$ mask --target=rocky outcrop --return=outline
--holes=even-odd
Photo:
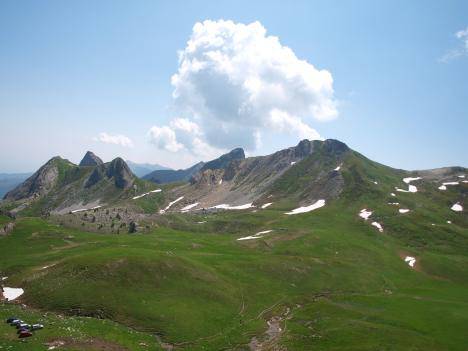
[[[340,172],[333,171],[341,164],[350,150],[344,143],[332,139],[323,141],[315,140],[302,140],[296,146],[281,150],[270,155],[245,158],[243,149],[236,149],[217,159],[209,162],[196,174],[191,179],[190,184],[175,190],[174,198],[184,196],[187,203],[199,202],[205,207],[226,203],[233,205],[240,205],[258,201],[271,202],[270,197],[274,195],[279,197],[291,196],[302,201],[307,201],[317,196],[324,199],[336,198],[341,192],[344,186],[344,179]],[[174,208],[185,205],[181,203]]]
[[[115,159],[108,164],[106,164],[106,175],[109,179],[113,178],[115,186],[121,189],[126,189],[132,186],[134,181],[135,177],[126,163],[121,157]]]
[[[36,198],[46,194],[55,186],[59,177],[60,168],[75,166],[67,160],[65,160],[58,156],[53,158],[46,163],[41,168],[25,181],[9,192],[5,195],[4,199],[9,200],[17,200],[31,198]]]
[[[237,148],[235,149],[234,149],[228,153],[223,155],[218,158],[208,162],[201,168],[200,172],[202,172],[209,169],[213,170],[218,169],[224,169],[234,160],[241,160],[245,159],[245,154],[243,149],[241,148]]]
[[[105,177],[106,169],[105,165],[98,165],[100,166],[96,166],[88,178],[85,184],[85,188],[90,188],[101,181]]]
[[[85,155],[81,161],[79,165],[81,167],[91,167],[100,166],[104,164],[102,160],[92,152],[91,151],[87,151]]]

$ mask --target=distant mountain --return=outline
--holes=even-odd
[[[0,198],[4,198],[3,197],[6,193],[14,188],[21,183],[30,176],[31,176],[32,173],[0,173]]]
[[[422,176],[428,183],[428,189],[437,189],[441,182],[457,182],[463,184],[458,176],[465,174],[466,170],[460,166],[436,170],[418,171],[411,172],[388,167],[368,159],[338,140],[328,139],[324,141],[303,140],[296,146],[281,150],[270,155],[245,158],[240,150],[236,150],[206,164],[190,178],[190,182],[171,189],[171,193],[167,193],[166,202],[181,198],[183,199],[170,207],[173,212],[195,203],[194,210],[216,206],[240,206],[248,204],[258,205],[278,202],[300,206],[310,204],[320,200],[327,201],[337,199],[352,201],[362,196],[377,197],[377,189],[385,190],[382,196],[389,196],[392,191],[397,191],[396,187],[404,188],[406,182],[401,183],[403,178]],[[463,205],[463,199],[459,197],[458,202]]]
[[[160,170],[152,172],[142,178],[159,184],[184,181],[189,181],[197,174],[206,170],[222,169],[228,166],[231,161],[245,159],[244,149],[240,148],[236,148],[228,153],[206,163],[200,162],[186,169],[172,170]]]
[[[81,163],[90,166],[78,166],[60,157],[54,157],[29,178],[5,195],[9,208],[15,205],[18,212],[26,209],[25,214],[51,213],[64,213],[78,209],[107,205],[127,206],[132,211],[152,212],[169,206],[171,211],[178,211],[188,206],[194,210],[219,206],[258,206],[268,203],[276,203],[286,207],[309,205],[318,201],[332,201],[338,199],[352,203],[359,198],[382,198],[386,202],[393,202],[394,192],[413,192],[406,179],[415,179],[422,188],[421,194],[427,194],[436,202],[456,203],[463,207],[467,192],[465,179],[466,169],[462,167],[450,167],[442,169],[419,171],[408,171],[391,168],[368,159],[338,140],[328,139],[323,141],[302,140],[296,145],[265,156],[245,157],[244,151],[239,148],[206,163],[200,162],[189,168],[178,170],[156,170],[140,179],[136,177],[123,159],[117,158],[107,163],[101,163],[95,154],[87,153]],[[154,184],[173,183],[180,182],[174,186],[161,186],[157,198],[145,196],[158,187]],[[453,193],[445,186],[457,184],[460,191],[458,198],[448,198]]]
[[[18,205],[17,211],[22,211],[29,208],[33,214],[52,212],[63,213],[83,208],[90,208],[132,197],[136,191],[147,191],[152,189],[151,183],[140,180],[132,173],[129,167],[123,159],[117,158],[105,164],[96,156],[89,151],[80,163],[81,167],[58,156],[51,159],[32,175],[4,196],[5,201],[14,202]]]
[[[127,160],[126,162],[132,171],[137,177],[141,178],[150,173],[157,170],[170,170],[172,169],[158,164],[141,163],[137,163]]]
[[[223,155],[218,158],[208,162],[204,164],[200,171],[202,172],[209,169],[222,169],[228,166],[231,161],[236,160],[241,160],[245,159],[245,154],[243,149],[241,148],[237,148],[235,149],[234,149],[228,153]]]
[[[157,170],[150,173],[143,177],[143,179],[159,184],[184,181],[189,181],[193,175],[197,173],[204,165],[204,162],[200,162],[186,169],[172,170]]]

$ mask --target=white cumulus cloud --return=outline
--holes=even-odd
[[[93,138],[96,141],[102,142],[102,143],[119,145],[124,147],[128,147],[132,148],[133,147],[133,143],[131,139],[124,135],[117,134],[115,135],[109,134],[105,132],[101,132],[97,137]]]
[[[154,126],[150,128],[149,133],[150,141],[159,148],[167,150],[167,151],[176,152],[180,150],[184,147],[181,143],[177,142],[176,135],[173,129],[167,126],[157,127],[159,126]]]
[[[465,28],[465,29],[458,31],[454,34],[455,38],[457,38],[459,42],[459,44],[457,48],[451,50],[443,56],[440,60],[441,61],[446,63],[453,59],[455,59],[464,56],[468,56],[468,27]]]
[[[299,59],[291,49],[282,45],[277,37],[268,35],[266,30],[260,22],[245,24],[222,20],[216,21],[207,20],[195,25],[185,48],[179,52],[179,65],[177,73],[172,76],[171,81],[174,88],[173,95],[174,104],[177,111],[184,118],[177,118],[166,126],[155,126],[151,130],[166,130],[164,139],[157,133],[150,138],[162,149],[178,151],[183,148],[195,152],[205,152],[209,149],[225,150],[240,146],[254,151],[261,142],[261,135],[268,133],[283,133],[310,139],[320,139],[320,134],[308,124],[314,120],[325,121],[338,117],[337,102],[334,95],[332,74],[328,71],[317,69],[309,62]],[[194,145],[198,145],[198,150],[194,150]]]

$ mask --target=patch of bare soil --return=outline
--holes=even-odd
[[[271,317],[267,322],[268,327],[264,334],[260,337],[253,337],[250,342],[248,346],[251,351],[286,351],[287,349],[283,346],[279,345],[279,341],[284,331],[284,321],[289,318],[290,310],[288,307],[284,314]]]

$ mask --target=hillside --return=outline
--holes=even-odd
[[[47,174],[35,176],[12,194],[30,195],[27,189],[34,188],[39,197],[49,199],[55,194],[63,194],[69,183],[59,181],[50,168],[58,162],[68,175],[75,167],[86,175],[78,177],[83,188],[89,179],[98,179],[97,184],[108,186],[119,195],[115,201],[111,196],[103,207],[94,210],[52,215],[48,218],[18,217],[12,232],[0,238],[1,272],[9,286],[24,288],[24,294],[17,301],[30,307],[23,309],[11,302],[1,313],[4,318],[19,313],[24,320],[41,318],[52,326],[34,335],[26,346],[18,342],[7,327],[0,328],[0,345],[25,350],[31,345],[45,349],[44,344],[62,340],[65,347],[143,350],[147,349],[214,350],[464,350],[468,340],[465,331],[468,321],[467,278],[468,252],[468,218],[465,207],[468,185],[466,168],[458,167],[410,172],[391,168],[372,161],[337,140],[304,141],[295,146],[261,157],[235,157],[226,162],[208,162],[184,184],[177,183],[150,188],[132,197],[128,195],[137,180],[128,173],[122,160],[86,169],[59,159],[41,169]],[[134,234],[119,229],[126,216],[139,223]],[[41,179],[56,179],[50,184]],[[48,312],[43,318],[37,311]]]
[[[29,178],[5,195],[4,199],[12,214],[33,215],[52,213],[62,214],[72,211],[102,207],[107,204],[130,198],[138,192],[151,190],[151,184],[137,179],[130,170],[127,164],[121,158],[117,158],[107,163],[103,163],[101,159],[92,153],[88,151],[78,166],[58,156],[51,159]]]

